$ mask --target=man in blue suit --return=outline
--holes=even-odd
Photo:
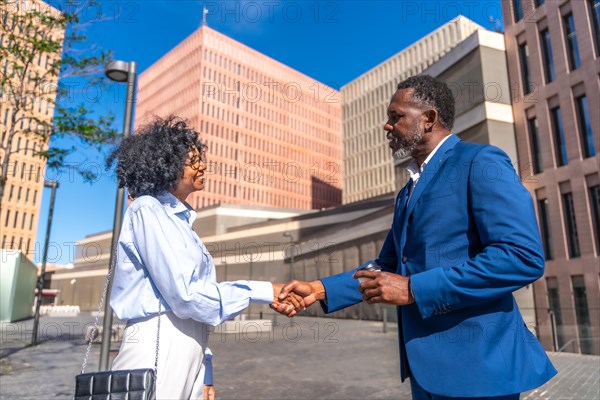
[[[436,400],[457,398],[518,399],[521,392],[540,386],[557,373],[542,347],[523,322],[512,292],[532,283],[544,274],[544,258],[531,197],[518,178],[508,156],[496,147],[463,142],[451,132],[454,119],[454,99],[447,85],[429,76],[413,76],[400,83],[388,107],[388,120],[384,127],[393,155],[400,158],[410,155],[413,163],[407,168],[412,178],[397,196],[393,223],[376,261],[382,268],[382,272],[355,270],[311,282],[291,281],[281,292],[281,300],[291,291],[303,296],[306,306],[320,300],[325,312],[333,312],[362,301],[397,305],[401,372],[402,381],[409,377],[414,400]],[[360,286],[357,278],[368,278]]]

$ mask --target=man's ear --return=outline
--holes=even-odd
[[[423,113],[424,127],[426,133],[431,132],[438,119],[438,115],[437,111],[433,109],[429,109]]]

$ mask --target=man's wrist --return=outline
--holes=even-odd
[[[321,301],[326,300],[326,293],[325,288],[321,280],[316,280],[311,282],[310,283],[310,287],[311,285],[314,294],[317,301]]]
[[[412,287],[411,281],[411,277],[409,275],[408,280],[408,284],[407,282],[408,287],[409,297],[409,302],[411,302],[411,303],[416,301],[415,298],[414,293]]]

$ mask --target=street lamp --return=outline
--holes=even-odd
[[[290,259],[290,281],[295,279],[294,278],[294,249],[292,246],[290,250],[290,254],[291,252]],[[294,242],[294,238],[292,234],[288,232],[286,232],[282,234],[284,237],[288,237],[290,241],[290,244]]]
[[[32,345],[37,345],[38,338],[39,316],[42,299],[42,295],[45,278],[45,274],[51,228],[54,208],[56,191],[59,186],[59,181],[44,181],[44,186],[52,189],[47,223],[47,227],[42,261],[41,272],[37,282],[37,295],[36,308],[34,316],[34,322],[32,336]]]
[[[105,74],[107,78],[115,82],[121,83],[126,82],[127,86],[125,110],[123,129],[123,138],[130,136],[133,116],[133,108],[135,93],[137,64],[135,62],[111,61],[105,66]],[[114,274],[113,272],[109,279],[104,306],[103,326],[101,348],[99,370],[107,370],[110,349],[112,322],[112,310],[110,306],[110,296]],[[124,188],[118,188],[117,192],[110,254],[109,261],[109,270],[114,263],[118,238],[121,230],[124,198]]]

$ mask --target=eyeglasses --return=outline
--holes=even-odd
[[[188,163],[188,164],[192,169],[196,171],[200,169],[202,165],[206,165],[206,157],[205,153],[201,153],[200,155],[195,155],[191,157]]]

